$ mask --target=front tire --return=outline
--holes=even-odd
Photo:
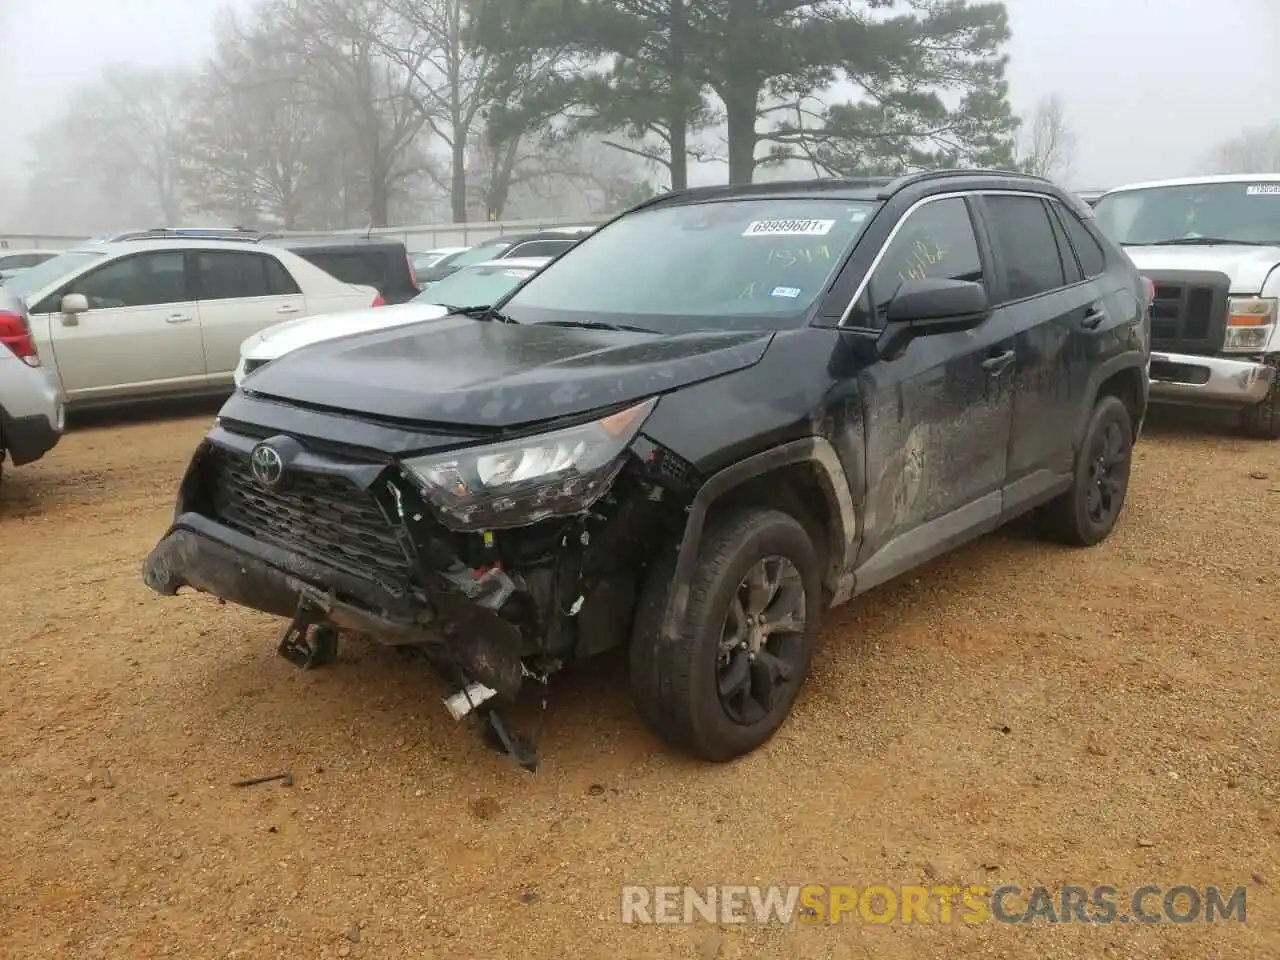
[[[1280,370],[1277,370],[1276,376],[1266,397],[1259,403],[1245,409],[1241,413],[1241,427],[1246,435],[1258,439],[1273,440],[1280,439]]]
[[[1092,413],[1075,466],[1073,485],[1067,492],[1044,507],[1046,530],[1052,538],[1071,546],[1085,547],[1095,545],[1108,538],[1118,521],[1125,503],[1132,465],[1133,437],[1133,421],[1127,408],[1119,398],[1107,394],[1099,399]]]
[[[642,596],[630,649],[631,685],[638,712],[665,741],[704,759],[722,763],[749,753],[770,740],[788,716],[806,676],[816,638],[816,623],[822,599],[818,555],[801,522],[778,510],[750,509],[732,514],[709,528],[700,551],[684,618],[675,640],[663,639],[660,627],[674,572],[674,558],[652,567]]]

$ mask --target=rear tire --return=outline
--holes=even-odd
[[[667,742],[701,758],[722,763],[756,750],[773,736],[789,714],[809,669],[821,603],[821,582],[816,550],[802,524],[785,512],[749,508],[728,516],[708,529],[689,588],[687,611],[674,641],[661,637],[661,624],[675,569],[674,554],[651,566],[639,604],[630,649],[630,676],[634,700],[641,716]]]
[[[1111,534],[1123,510],[1132,466],[1133,422],[1127,407],[1118,397],[1107,395],[1099,398],[1090,418],[1076,461],[1072,488],[1043,507],[1044,529],[1051,539],[1073,546],[1084,547],[1097,545]]]
[[[1266,397],[1259,403],[1247,408],[1241,412],[1241,426],[1245,434],[1253,438],[1269,440],[1280,439],[1280,370],[1277,370],[1276,376]]]

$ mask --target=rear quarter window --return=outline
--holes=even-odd
[[[1055,207],[1064,225],[1072,246],[1075,250],[1086,277],[1093,278],[1102,274],[1106,268],[1106,255],[1103,247],[1086,226],[1074,213],[1058,203]]]
[[[387,269],[385,252],[381,251],[323,252],[310,253],[302,251],[295,251],[302,257],[336,278],[347,283],[376,287],[380,290],[385,287]]]

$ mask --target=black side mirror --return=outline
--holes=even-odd
[[[990,315],[991,309],[985,288],[979,283],[950,279],[927,278],[904,281],[887,307],[885,318],[886,325],[876,347],[880,359],[893,359],[901,355],[911,341],[919,337],[970,330],[978,326]]]

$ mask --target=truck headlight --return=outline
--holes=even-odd
[[[1278,302],[1276,298],[1241,297],[1229,299],[1227,326],[1223,348],[1224,352],[1258,353],[1265,349],[1275,328]]]
[[[401,466],[439,512],[445,525],[460,532],[528,525],[548,517],[573,515],[588,508],[606,493],[624,463],[626,449],[658,401],[651,399],[589,423],[538,435],[463,450],[406,459]]]

